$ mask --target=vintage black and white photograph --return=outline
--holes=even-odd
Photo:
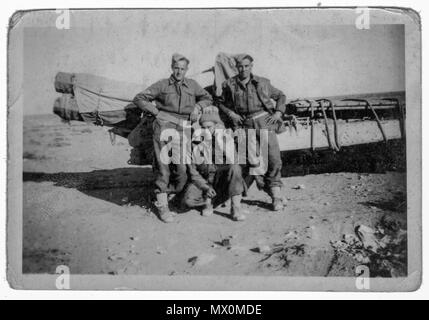
[[[144,9],[46,10],[17,12],[10,20],[8,51],[8,167],[8,236],[9,280],[21,288],[109,289],[122,286],[130,289],[221,290],[413,290],[419,286],[421,273],[421,158],[420,20],[413,10],[372,8],[242,9]]]

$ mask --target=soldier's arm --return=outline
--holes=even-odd
[[[157,82],[149,87],[145,90],[137,94],[133,100],[133,103],[138,107],[144,111],[148,112],[156,116],[159,112],[158,108],[152,103],[161,93],[161,87],[162,87],[160,82]]]
[[[210,94],[196,82],[194,82],[195,84],[195,93],[197,104],[196,102],[197,109],[198,107],[201,111],[202,110],[206,107],[212,105],[213,101],[213,100]]]
[[[276,101],[276,107],[275,111],[278,111],[284,114],[286,110],[286,97],[284,93],[280,90],[271,85],[271,83],[269,83],[270,98]]]
[[[230,116],[231,112],[233,112],[234,109],[233,104],[232,95],[230,90],[226,83],[225,81],[222,86],[222,92],[221,96],[218,99],[218,108],[228,116]]]
[[[192,164],[188,165],[188,167],[189,172],[191,181],[199,188],[204,191],[207,191],[210,187],[210,186],[207,180],[204,179],[198,171],[195,164]]]

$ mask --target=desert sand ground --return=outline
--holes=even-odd
[[[243,202],[244,209],[248,212],[246,222],[235,222],[230,219],[228,205],[216,209],[213,216],[204,219],[195,209],[178,215],[175,223],[167,224],[161,222],[153,212],[152,199],[152,171],[150,166],[128,166],[130,147],[125,139],[118,137],[115,144],[111,144],[106,128],[75,122],[68,126],[54,116],[34,116],[24,118],[23,227],[23,273],[54,273],[57,266],[63,264],[69,266],[72,274],[141,274],[174,275],[194,274],[209,275],[297,275],[320,276],[354,276],[356,265],[369,264],[372,276],[400,276],[406,274],[406,177],[396,164],[387,166],[390,172],[374,163],[344,171],[328,158],[321,158],[317,165],[307,165],[292,157],[283,182],[287,205],[283,211],[277,213],[267,210],[268,197],[253,186]],[[377,250],[367,244],[373,241]]]

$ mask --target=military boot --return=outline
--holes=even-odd
[[[170,211],[168,206],[168,202],[167,193],[158,193],[159,194],[156,194],[157,201],[156,201],[155,205],[157,208],[159,219],[166,223],[169,223],[174,222],[174,215]]]
[[[279,187],[273,187],[270,189],[270,193],[272,198],[272,210],[274,211],[278,211],[282,210],[284,206],[282,194],[281,196],[281,188]]]
[[[213,209],[212,200],[211,198],[207,198],[206,201],[206,203],[203,208],[201,213],[203,217],[208,217],[212,215],[213,215]]]
[[[243,221],[247,218],[246,217],[242,212],[241,203],[241,195],[235,195],[231,197],[231,209],[232,219],[235,221]]]

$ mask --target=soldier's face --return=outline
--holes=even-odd
[[[204,129],[208,129],[211,134],[213,134],[215,129],[215,123],[212,121],[204,121],[201,125],[202,128]]]
[[[177,62],[172,66],[173,75],[176,80],[179,81],[183,80],[188,69],[187,61],[181,60]]]
[[[243,79],[247,79],[250,75],[252,71],[253,64],[250,60],[246,59],[244,59],[236,65],[239,73],[239,78],[243,80]]]

